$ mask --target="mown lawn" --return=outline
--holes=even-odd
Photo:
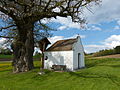
[[[53,72],[46,70],[45,69],[46,74],[44,75],[38,75],[40,63],[39,61],[35,61],[35,69],[29,72],[25,73],[15,74],[11,73],[11,67],[9,62],[0,62],[0,90],[120,90],[120,59],[86,59],[86,68],[84,69],[82,69],[76,72]]]

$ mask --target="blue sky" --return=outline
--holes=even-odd
[[[118,0],[103,0],[101,4],[97,6],[93,5],[92,7],[87,7],[90,8],[93,13],[86,9],[84,9],[83,15],[86,19],[88,24],[84,26],[87,27],[84,30],[80,28],[80,24],[74,23],[72,22],[70,17],[67,18],[57,17],[57,19],[52,18],[51,20],[45,20],[47,19],[42,20],[43,22],[48,24],[52,27],[58,29],[57,31],[51,32],[53,35],[49,40],[53,43],[57,41],[58,40],[72,38],[74,38],[79,34],[81,37],[84,48],[87,53],[90,53],[98,51],[104,49],[110,49],[116,47],[118,45],[120,45],[120,1]],[[0,42],[2,42],[5,40],[1,39],[0,38]]]

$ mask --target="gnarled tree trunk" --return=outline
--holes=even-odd
[[[18,28],[18,35],[13,44],[12,45],[14,58],[13,59],[13,69],[14,67],[13,71],[14,73],[21,72],[29,71],[29,70],[33,69],[34,65],[33,64],[33,59],[34,45],[33,28],[33,24],[29,24],[25,25],[20,25]]]

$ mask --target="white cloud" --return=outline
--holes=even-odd
[[[85,51],[85,52],[90,53],[96,52],[100,50],[106,49],[110,49],[109,48],[103,45],[84,45]]]
[[[49,19],[45,18],[40,21],[44,24],[46,24],[50,22],[50,20]]]
[[[57,17],[57,19],[52,19],[52,22],[56,22],[61,24],[63,25],[58,28],[59,30],[63,30],[67,28],[71,28],[82,29],[82,25],[77,23],[72,22],[71,17],[65,18],[61,17]],[[88,29],[86,30],[95,30],[100,31],[101,29],[101,28],[93,25],[93,26],[86,27],[88,26],[86,25],[83,26],[86,28]]]
[[[67,28],[67,26],[61,26],[57,29],[59,30],[63,30]]]
[[[64,38],[64,36],[53,36],[55,37],[48,38],[51,43],[52,44],[59,40],[63,40]]]
[[[92,29],[95,30],[101,31],[101,28],[100,27],[92,26]]]
[[[120,25],[120,19],[118,19],[117,24]]]
[[[114,30],[119,30],[120,28],[120,26],[116,26],[115,25]]]
[[[103,30],[99,27],[95,26],[90,26],[92,27],[88,27],[88,30],[100,31]]]
[[[79,35],[76,34],[70,37],[65,38],[64,36],[56,36],[49,38],[48,38],[51,43],[51,45],[57,41],[60,40],[68,39],[73,38],[75,38]],[[85,38],[87,36],[83,35],[80,35],[81,38]]]
[[[0,44],[2,44],[7,40],[5,38],[1,38],[0,40]]]
[[[67,27],[70,28],[75,28],[80,29],[80,27],[81,29],[80,24],[72,22],[72,21],[71,17],[67,17],[67,18],[57,16],[56,20],[54,17],[53,19],[52,17],[51,22],[56,22],[62,24],[62,25]]]
[[[60,10],[57,6],[55,9],[52,10],[55,12],[60,12]]]
[[[95,14],[93,14],[87,10],[85,10],[85,14],[83,14],[87,17],[88,23],[99,24],[97,23],[111,21],[117,19],[119,19],[120,17],[120,13],[119,8],[120,10],[120,4],[119,0],[102,0],[102,2],[100,6],[96,6],[92,7],[91,11],[94,13]]]
[[[86,38],[86,35],[80,35],[81,38]]]
[[[111,35],[111,36],[104,40],[101,45],[85,45],[84,47],[86,52],[89,53],[95,52],[100,50],[107,49],[111,49],[119,45],[120,45],[120,35]]]
[[[6,48],[6,44],[4,44],[6,42],[6,39],[5,38],[0,38],[0,46],[1,48]],[[4,45],[3,44],[4,44]]]
[[[78,35],[79,34],[76,34],[72,36],[65,39],[73,38],[76,38]],[[79,35],[81,38],[86,38],[86,36],[84,35]]]
[[[102,43],[105,43],[103,44],[112,48],[117,46],[120,45],[120,35],[113,35],[108,38]]]

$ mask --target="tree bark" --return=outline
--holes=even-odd
[[[33,29],[33,24],[29,24],[25,25],[20,25],[18,28],[18,35],[14,41],[12,45],[13,53],[14,56],[13,61],[13,72],[15,73],[28,71],[34,68],[33,61],[34,44],[34,40]]]

